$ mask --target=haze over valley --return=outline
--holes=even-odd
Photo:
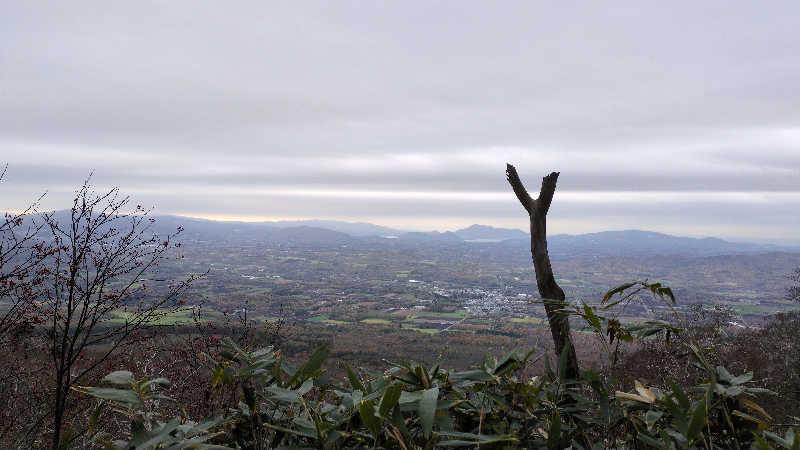
[[[235,303],[247,300],[252,310],[267,317],[283,307],[282,312],[300,321],[323,316],[345,323],[392,316],[392,311],[410,309],[420,314],[435,309],[484,317],[544,317],[541,305],[530,305],[537,297],[527,232],[476,225],[451,232],[404,232],[362,223],[309,221],[264,223],[238,223],[195,220],[163,215],[156,222],[166,229],[177,223],[183,223],[183,269],[201,273],[210,268],[207,278],[198,282],[208,289],[207,301]],[[571,301],[596,301],[612,286],[634,279],[660,280],[674,288],[684,306],[695,303],[723,303],[752,318],[792,306],[785,298],[787,275],[800,261],[800,248],[767,244],[735,243],[713,238],[686,238],[645,231],[630,230],[579,235],[550,235],[549,249],[555,270]],[[629,310],[630,318],[653,318],[657,311]],[[444,320],[439,325],[453,324]]]

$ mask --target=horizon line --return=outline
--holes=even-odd
[[[381,224],[367,220],[348,220],[314,217],[239,216],[229,215],[201,215],[181,213],[159,214],[165,216],[181,217],[216,222],[247,223],[254,224],[290,222],[334,222],[354,225],[361,224],[382,227],[405,233],[412,232],[456,232],[476,225],[508,230],[519,231],[529,235],[529,231],[522,228],[497,226],[489,224],[474,222],[469,225],[437,229],[425,228],[418,228],[410,229]],[[608,232],[620,232],[633,231],[657,233],[669,236],[696,239],[719,239],[732,243],[765,244],[793,246],[800,246],[800,240],[782,239],[772,241],[749,237],[736,237],[732,238],[718,235],[696,234],[676,234],[662,230],[645,228],[625,228],[599,227],[598,231],[593,231],[578,233],[556,233],[549,236],[563,235],[574,236]]]

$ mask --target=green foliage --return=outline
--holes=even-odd
[[[573,315],[582,318],[586,325],[596,336],[606,352],[610,363],[616,364],[619,354],[621,344],[662,335],[668,344],[672,335],[680,333],[681,329],[668,322],[660,320],[647,321],[626,327],[620,321],[605,314],[617,305],[635,300],[640,292],[649,292],[656,298],[663,302],[669,307],[675,306],[675,298],[670,288],[657,283],[649,283],[645,280],[626,283],[610,290],[604,295],[600,304],[595,307],[583,302],[572,310],[564,309],[560,310],[562,314]]]
[[[210,431],[224,422],[220,416],[197,423],[177,418],[162,423],[154,411],[154,404],[161,400],[172,400],[157,391],[158,387],[169,387],[169,380],[158,378],[147,380],[135,380],[132,373],[127,371],[117,371],[109,374],[102,381],[117,387],[73,387],[73,389],[101,400],[91,413],[88,426],[89,443],[99,445],[110,450],[154,449],[228,449],[228,447],[206,443],[221,433]],[[102,413],[109,405],[111,410],[126,417],[131,423],[130,439],[126,441],[119,440],[111,441],[106,433],[98,430],[98,422]]]
[[[526,375],[533,356],[513,351],[498,359],[489,359],[469,370],[457,371],[410,362],[388,362],[386,371],[356,370],[345,364],[347,379],[335,384],[325,379],[323,365],[330,351],[323,345],[296,369],[271,348],[245,350],[228,338],[220,359],[215,361],[210,383],[220,392],[237,392],[238,405],[221,413],[219,417],[198,424],[176,420],[160,422],[148,414],[147,403],[164,398],[153,389],[167,384],[166,380],[136,381],[130,372],[113,372],[104,380],[121,388],[79,388],[82,392],[103,399],[132,420],[131,441],[106,444],[111,448],[185,448],[196,443],[209,447],[217,444],[239,449],[341,448],[385,448],[410,450],[420,448],[539,448],[556,449],[649,448],[672,449],[777,448],[800,449],[800,437],[789,431],[780,436],[772,426],[770,414],[755,402],[755,395],[769,392],[752,386],[752,372],[734,376],[724,366],[711,367],[699,346],[688,341],[685,349],[693,364],[704,372],[706,380],[695,386],[647,386],[636,380],[631,392],[612,391],[610,381],[594,371],[584,371],[578,380],[565,379],[566,351],[562,354],[555,369],[545,357],[546,374],[534,377]],[[647,291],[671,305],[675,301],[668,287],[638,281],[610,290],[598,308],[585,303],[566,313],[581,317],[606,347],[613,362],[620,343],[681,333],[680,329],[666,322],[655,321],[628,327],[605,315],[609,307],[631,297],[628,289]]]

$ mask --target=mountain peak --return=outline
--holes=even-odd
[[[490,226],[477,224],[474,224],[466,228],[460,229],[454,232],[459,237],[464,240],[475,240],[498,241],[513,239],[518,239],[528,237],[527,233],[517,229],[512,229],[498,228]]]

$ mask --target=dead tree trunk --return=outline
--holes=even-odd
[[[579,375],[578,363],[574,347],[571,340],[568,315],[559,312],[563,305],[565,298],[564,292],[556,282],[552,270],[547,247],[546,222],[546,216],[554,194],[559,173],[553,172],[543,178],[539,196],[534,200],[528,193],[521,181],[514,166],[507,164],[506,174],[508,180],[521,204],[529,214],[530,222],[531,250],[538,288],[539,292],[544,304],[556,352],[562,352],[566,345],[567,351],[567,360],[566,375],[567,379],[577,379]]]

